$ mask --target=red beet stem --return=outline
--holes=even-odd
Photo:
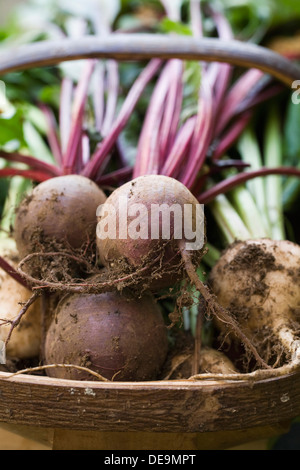
[[[40,107],[46,119],[47,123],[48,131],[47,135],[49,144],[53,155],[56,162],[59,167],[62,168],[63,162],[61,147],[58,136],[57,131],[57,125],[55,117],[53,111],[47,106],[41,103]]]
[[[61,86],[60,98],[59,117],[60,138],[61,142],[61,146],[63,155],[66,153],[68,145],[70,135],[71,123],[72,107],[73,85],[73,81],[69,78],[63,78]]]
[[[119,86],[119,78],[118,65],[117,61],[109,60],[107,63],[107,81],[108,85],[107,94],[106,108],[102,125],[101,132],[103,136],[107,136],[112,126],[115,119],[115,115],[117,106]]]
[[[92,96],[95,119],[95,125],[96,129],[100,134],[102,128],[105,110],[105,89],[104,85],[105,79],[105,70],[103,62],[98,62],[94,72],[95,87],[94,85]]]
[[[187,188],[191,189],[196,181],[198,174],[202,167],[205,161],[212,136],[214,120],[213,94],[212,92],[211,85],[207,80],[203,79],[202,81],[199,100],[199,110],[194,134],[191,146],[189,158],[185,171],[182,177],[181,181]]]
[[[211,188],[199,195],[198,196],[199,202],[203,204],[207,204],[213,201],[218,195],[226,193],[240,185],[254,178],[259,177],[273,175],[291,176],[300,177],[300,170],[293,167],[279,167],[277,168],[261,168],[260,170],[241,173],[225,180],[215,185]]]
[[[196,117],[194,116],[187,120],[179,130],[175,141],[170,151],[160,172],[160,174],[171,177],[177,178],[179,173],[180,168],[185,158],[191,143],[195,128],[196,121]]]
[[[76,164],[76,159],[77,151],[82,135],[82,126],[85,107],[87,98],[88,90],[90,79],[94,70],[95,66],[95,60],[89,60],[83,72],[83,74],[75,92],[74,102],[73,115],[67,150],[64,156],[64,173],[69,174],[74,172]]]
[[[0,178],[2,177],[21,176],[27,179],[40,183],[47,180],[52,178],[54,176],[47,173],[45,173],[41,171],[29,170],[24,170],[13,168],[5,168],[0,170]]]
[[[10,161],[18,163],[22,163],[27,165],[32,169],[30,170],[39,171],[50,176],[59,176],[61,173],[60,169],[55,166],[48,163],[42,161],[34,157],[21,154],[14,152],[15,153],[10,153],[0,150],[0,158],[7,160],[5,161]]]
[[[166,101],[160,132],[159,144],[160,160],[160,168],[174,143],[180,120],[180,117],[183,99],[183,84],[182,80],[183,68],[183,62],[176,59],[172,61],[172,69],[170,72],[172,79]]]
[[[105,162],[108,154],[115,144],[120,134],[125,127],[140,97],[148,83],[158,71],[161,65],[162,61],[158,59],[153,59],[142,72],[133,85],[127,96],[110,132],[96,150],[91,159],[82,172],[83,175],[92,179],[95,178],[100,170],[104,171],[103,165]]]
[[[8,275],[21,285],[26,288],[30,290],[31,290],[31,288],[27,282],[26,284],[26,282],[14,267],[9,264],[3,257],[0,257],[0,268],[4,270]]]
[[[245,129],[249,123],[252,117],[253,113],[252,111],[247,111],[241,115],[239,119],[231,125],[231,126],[222,137],[219,142],[213,154],[213,159],[216,160],[222,157],[226,152],[236,141]]]
[[[112,185],[120,183],[120,181],[126,180],[126,181],[132,178],[133,168],[128,166],[127,166],[112,172],[101,176],[97,179],[94,181],[101,186]]]
[[[261,79],[265,75],[259,70],[255,69],[251,69],[244,73],[236,83],[232,86],[223,102],[217,123],[215,129],[214,135],[217,136],[221,134],[224,130],[230,121],[236,114],[240,104],[247,96],[249,92]]]
[[[164,112],[164,108],[171,81],[172,67],[173,61],[169,61],[165,66],[158,80],[151,98],[147,111],[142,130],[140,135],[133,177],[135,178],[147,174],[158,174],[160,161],[159,154],[159,140],[160,130]]]

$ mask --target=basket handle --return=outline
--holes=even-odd
[[[211,62],[225,62],[237,66],[259,69],[269,74],[290,87],[295,80],[300,80],[300,67],[284,57],[264,47],[235,40],[225,41],[215,38],[196,38],[184,36],[178,37],[156,34],[120,34],[116,33],[103,37],[89,36],[78,39],[66,39],[58,41],[44,41],[6,49],[0,54],[0,74],[25,69],[30,67],[54,65],[59,62],[88,58],[109,58],[119,60],[141,60],[153,58],[169,59],[174,58],[185,60],[201,60]]]

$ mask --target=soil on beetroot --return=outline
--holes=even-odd
[[[231,262],[227,264],[225,268],[237,272],[239,271],[244,272],[248,272],[252,275],[251,280],[252,280],[251,284],[248,288],[239,293],[247,299],[254,295],[264,296],[267,288],[269,287],[263,282],[268,272],[273,271],[280,271],[285,268],[281,265],[276,264],[275,257],[271,254],[266,252],[257,245],[253,244],[254,245],[248,245],[238,252],[238,253]]]

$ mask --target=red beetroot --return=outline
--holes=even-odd
[[[170,208],[175,205],[181,210],[181,216],[182,227],[184,227],[184,205],[189,205],[192,209],[192,220],[191,225],[195,231],[196,225],[196,206],[200,208],[200,204],[188,189],[180,182],[172,178],[160,175],[149,175],[139,177],[121,186],[112,193],[105,203],[97,220],[104,225],[107,214],[111,213],[112,207],[116,214],[116,237],[112,239],[108,237],[104,239],[97,237],[97,245],[100,258],[104,266],[114,268],[117,260],[124,262],[124,267],[137,268],[144,266],[149,266],[149,270],[142,281],[153,290],[172,285],[178,280],[182,278],[183,272],[182,262],[179,247],[179,240],[184,241],[183,229],[181,239],[174,239],[175,226],[173,213],[171,213],[169,225],[169,238],[163,239],[162,235],[162,218],[159,219],[157,238],[152,237],[151,215],[153,215],[153,204],[157,207],[164,205]],[[140,225],[146,224],[149,229],[147,238],[133,239],[128,232],[125,239],[121,233],[124,228],[120,222],[122,217],[126,217],[127,212],[127,228],[138,216]],[[142,204],[147,218],[146,223],[143,213],[130,215],[135,204]],[[196,263],[199,263],[203,254],[202,245],[199,249],[192,253]]]
[[[40,251],[39,246],[44,246],[50,241],[69,246],[74,249],[80,248],[90,240],[95,239],[96,227],[96,213],[98,205],[103,203],[106,197],[102,190],[92,181],[85,177],[77,175],[69,175],[52,178],[38,185],[23,201],[17,210],[14,235],[21,258],[33,252]]]
[[[69,364],[84,367],[94,371],[109,379],[113,378],[117,381],[138,381],[151,380],[156,378],[165,361],[168,349],[167,331],[159,305],[155,301],[152,296],[146,295],[139,299],[128,299],[117,292],[95,295],[70,295],[64,298],[58,305],[55,317],[48,330],[45,345],[45,352],[46,364]],[[81,371],[75,368],[52,368],[47,370],[50,376],[59,378],[79,380],[92,380],[93,376],[87,372]]]

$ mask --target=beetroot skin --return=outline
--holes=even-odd
[[[167,331],[160,308],[152,296],[146,295],[139,299],[128,299],[116,292],[100,294],[78,294],[65,296],[59,304],[54,318],[48,330],[45,343],[45,352],[46,364],[70,364],[85,367],[94,371],[111,380],[120,381],[140,381],[156,379],[165,361],[168,349]],[[93,380],[93,376],[88,372],[80,371],[75,368],[49,368],[47,372],[52,377],[76,380]]]

